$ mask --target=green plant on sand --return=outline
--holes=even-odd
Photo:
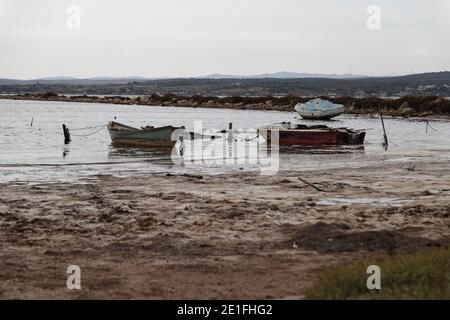
[[[368,259],[345,265],[339,265],[328,268],[319,274],[315,282],[306,290],[306,299],[403,299],[450,299],[450,247],[443,249],[422,251],[414,254],[406,254],[380,258]],[[366,283],[368,276],[367,267],[371,265],[378,265],[381,269],[381,290],[369,290]]]

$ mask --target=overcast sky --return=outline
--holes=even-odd
[[[247,75],[285,70],[294,72],[371,74],[376,75],[399,74],[450,70],[450,0],[310,0],[105,0],[0,0],[0,78],[13,78],[26,79],[51,76],[91,77],[96,76],[144,76],[149,77],[172,76],[196,76],[215,73]],[[381,8],[381,30],[369,30],[366,23],[369,16],[366,11],[369,6],[375,4]],[[67,20],[72,16],[65,11],[71,5],[77,5],[81,10],[80,29],[68,29]]]

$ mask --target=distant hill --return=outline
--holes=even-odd
[[[5,79],[0,79],[0,85],[9,85],[17,83],[20,83],[21,81],[22,80],[7,79],[3,78]]]
[[[334,96],[354,96],[358,97],[371,96],[403,96],[412,95],[421,96],[432,95],[444,97],[450,97],[450,72],[436,72],[394,77],[339,78],[310,77],[297,78],[298,74],[291,78],[282,78],[285,74],[259,75],[259,78],[236,78],[232,76],[221,78],[215,76],[199,78],[188,78],[148,79],[139,77],[121,78],[101,78],[54,80],[22,80],[0,79],[0,93],[6,94],[15,93],[38,93],[53,92],[62,94],[125,95],[177,94],[181,95],[254,96],[279,95],[317,96],[321,95]]]
[[[111,84],[125,84],[133,82],[156,80],[156,78],[148,78],[136,76],[137,77],[102,77],[84,78],[86,79],[71,77],[60,77],[48,77],[36,79],[26,80],[4,79],[0,79],[0,85],[11,84],[46,84],[55,85],[59,84],[70,85],[88,85]]]
[[[138,82],[169,79],[177,79],[167,77],[151,78],[138,76],[122,77],[101,77],[81,78],[61,76],[56,76],[54,77],[46,77],[35,79],[26,80],[8,79],[0,79],[0,85],[15,84],[69,84],[78,85],[101,84],[124,84],[132,82]],[[367,78],[369,76],[346,74],[341,75],[337,74],[302,73],[299,73],[280,71],[282,72],[260,74],[247,76],[215,74],[192,78],[184,78],[187,79],[266,79],[286,79],[309,78],[345,79]]]
[[[450,79],[450,71],[444,71],[440,72],[435,72],[418,74],[406,75],[404,76],[390,77],[391,81],[401,80],[403,81],[407,80],[412,81],[449,81]]]
[[[119,81],[123,80],[134,81],[139,81],[156,79],[158,78],[149,78],[138,76],[131,76],[129,77],[94,77],[85,79],[83,80],[94,81]]]
[[[61,77],[55,76],[57,77],[47,77],[36,79],[36,81],[62,81],[73,80],[77,80],[77,78],[73,77]]]
[[[300,73],[281,71],[282,72],[270,73],[266,73],[255,75],[246,76],[238,75],[234,75],[212,74],[200,78],[219,79],[259,79],[264,78],[285,79],[308,78],[317,78],[340,79],[345,79],[366,78],[370,77],[365,75],[341,74],[332,74],[310,73]]]

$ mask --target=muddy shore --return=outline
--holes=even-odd
[[[374,257],[450,245],[450,173],[447,163],[418,162],[413,165],[401,163],[381,164],[357,170],[346,168],[329,171],[283,172],[269,177],[251,173],[211,176],[190,176],[158,174],[137,175],[121,178],[105,175],[74,183],[59,183],[32,185],[17,183],[0,184],[0,298],[157,298],[219,298],[230,299],[301,298],[318,272],[331,264],[352,261],[361,257]],[[66,287],[66,268],[73,263],[81,268],[81,290],[69,291]]]
[[[183,96],[171,94],[165,95],[155,95],[131,97],[123,96],[80,96],[60,95],[50,92],[40,94],[29,94],[0,96],[0,99],[48,101],[116,104],[131,105],[166,106],[204,108],[238,109],[249,110],[284,111],[293,112],[295,104],[310,101],[312,97],[289,96],[281,97],[249,97],[241,96],[227,97],[205,96]],[[343,97],[320,97],[344,105],[348,114],[368,116],[378,116],[380,106],[386,116],[401,117],[429,117],[450,118],[450,100],[439,97],[427,96],[411,96],[395,99],[387,99],[372,97],[363,98]]]

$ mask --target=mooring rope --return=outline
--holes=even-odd
[[[91,136],[99,132],[108,126],[106,125],[103,126],[99,129],[91,133],[87,134],[83,134],[79,135],[75,134],[71,134],[72,136],[81,137],[86,137]],[[70,130],[72,130],[71,128]]]
[[[426,132],[428,132],[428,127],[432,129],[433,131],[438,132],[436,129],[431,126],[431,124],[429,124],[429,121],[426,121]]]
[[[102,127],[100,128],[102,128],[106,125],[99,125],[95,126],[91,126],[80,128],[70,128],[70,131],[81,131],[89,129],[94,129]]]

